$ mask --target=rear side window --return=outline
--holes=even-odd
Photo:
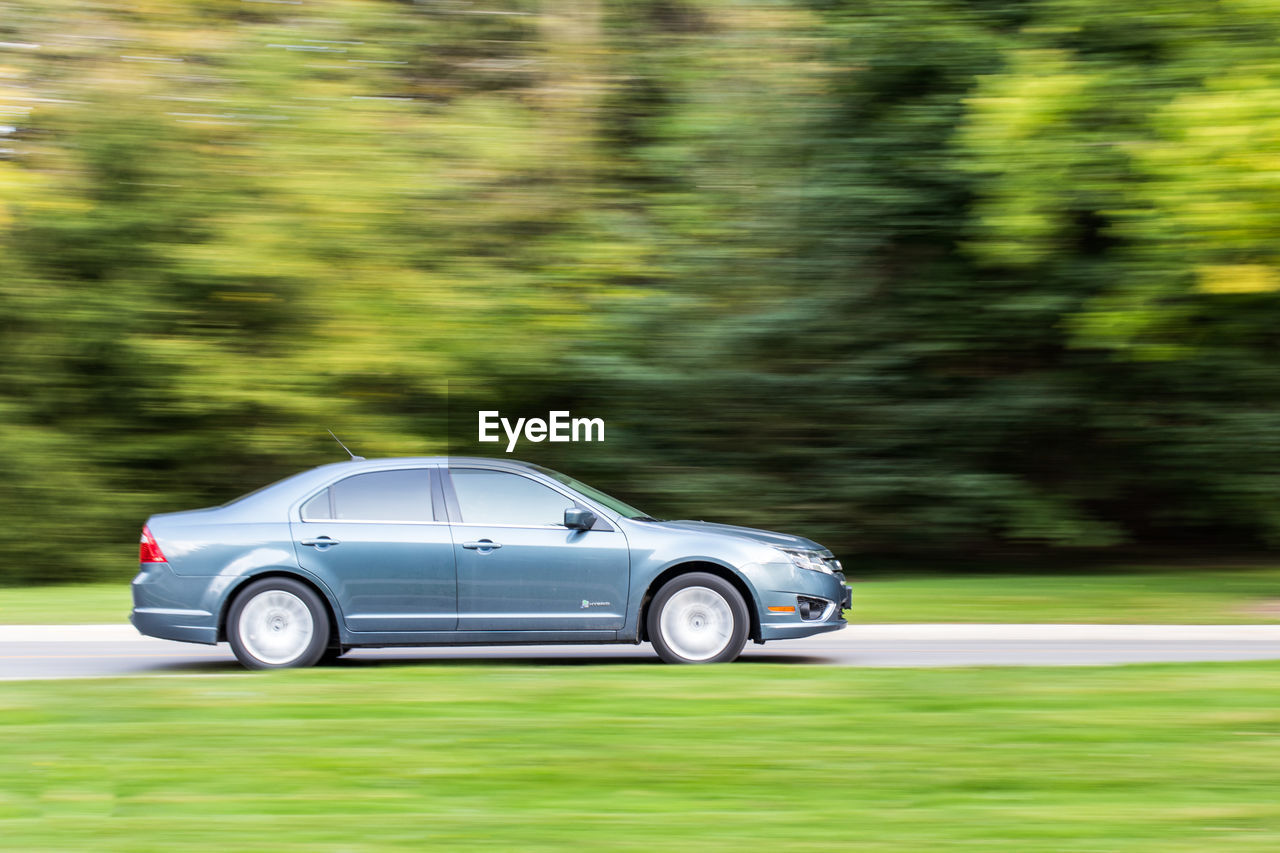
[[[302,517],[307,520],[319,520],[331,518],[337,520],[397,522],[430,522],[434,520],[430,486],[430,473],[428,469],[406,469],[360,474],[341,480],[307,502],[302,509]]]
[[[301,509],[301,516],[304,521],[313,520],[327,520],[332,518],[330,502],[330,490],[327,488],[305,503]]]
[[[574,501],[547,486],[520,475],[485,469],[450,469],[450,471],[463,522],[531,526],[562,526],[564,510],[575,505]]]

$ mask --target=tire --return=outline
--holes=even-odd
[[[227,638],[237,659],[248,669],[279,669],[311,666],[318,662],[329,645],[330,627],[326,608],[319,595],[309,586],[293,578],[273,577],[250,583],[233,601],[227,620]]]
[[[738,590],[729,582],[717,576],[700,571],[677,576],[662,587],[652,601],[647,616],[648,636],[659,656],[667,663],[690,664],[731,662],[739,656],[748,638],[749,620],[747,606]]]

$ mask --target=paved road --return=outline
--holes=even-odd
[[[838,633],[759,646],[749,644],[741,659],[747,662],[885,667],[924,667],[994,665],[1103,665],[1145,662],[1280,659],[1280,625],[1213,626],[920,624],[916,625],[854,625]],[[226,645],[211,647],[144,638],[128,625],[85,625],[77,626],[0,626],[0,680],[148,675],[213,675],[242,673]],[[355,650],[334,666],[351,668],[395,664],[431,666],[463,661],[528,665],[570,665],[658,661],[649,645],[623,645],[389,649]]]

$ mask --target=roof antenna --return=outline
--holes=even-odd
[[[331,436],[342,448],[345,451],[350,455],[352,461],[364,461],[365,457],[356,455],[351,452],[332,431],[331,429],[327,429],[327,430]]]

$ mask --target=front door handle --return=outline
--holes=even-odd
[[[315,546],[320,548],[340,544],[339,540],[333,539],[327,536],[322,536],[312,539],[306,539],[300,540],[300,544],[310,546]]]
[[[483,539],[476,541],[464,542],[462,545],[463,549],[476,550],[483,552],[499,549],[502,545],[487,539]]]

